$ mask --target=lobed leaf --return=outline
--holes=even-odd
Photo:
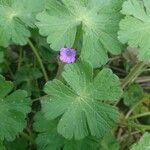
[[[106,132],[110,130],[114,124],[118,116],[118,112],[116,108],[105,103],[102,101],[108,101],[112,102],[118,100],[122,92],[120,87],[119,80],[109,69],[104,69],[93,79],[92,67],[87,63],[83,63],[79,62],[72,65],[66,65],[64,71],[63,76],[66,81],[68,85],[66,85],[60,81],[56,79],[47,83],[45,87],[45,92],[49,95],[42,102],[42,111],[47,120],[51,120],[61,116],[57,127],[57,131],[66,138],[69,139],[75,138],[76,139],[81,139],[89,135],[99,137],[103,136]],[[106,81],[107,85],[106,83],[105,87],[102,81]]]
[[[20,137],[18,138],[17,138],[13,141],[9,142],[11,141],[8,142],[8,141],[3,142],[6,144],[4,144],[7,150],[21,150],[19,149],[23,150],[27,150],[28,148],[28,141],[25,141],[27,140],[21,137]]]
[[[144,96],[144,92],[141,86],[137,84],[133,84],[135,85],[128,86],[130,87],[125,91],[123,96],[124,104],[129,107],[132,107],[133,106],[141,100]]]
[[[26,116],[30,111],[31,110],[30,106],[31,104],[28,98],[27,99],[27,94],[25,91],[21,90],[17,90],[13,92],[12,92],[13,88],[13,84],[11,82],[7,81],[5,81],[3,77],[0,77],[0,116],[0,121],[1,119],[0,126],[0,139],[2,140],[6,139],[7,140],[14,140],[16,135],[23,130],[26,126]],[[12,93],[10,93],[11,91]]]
[[[57,126],[57,121],[51,121],[46,119],[42,113],[37,113],[34,120],[35,120],[34,127],[34,128],[38,133],[39,131],[38,137],[36,139],[37,146],[38,150],[60,150],[64,143],[64,138],[60,135],[57,133],[56,124]]]
[[[6,150],[4,144],[3,146],[3,142],[0,141],[0,149],[2,150]]]
[[[131,47],[139,48],[139,52],[138,56],[139,60],[143,61],[147,61],[150,60],[150,37],[149,39],[150,33],[150,10],[150,2],[149,4],[148,0],[128,0],[124,2],[122,12],[122,13],[127,16],[120,22],[120,30],[118,34],[119,34],[119,40],[123,43],[129,43],[127,44]]]
[[[150,148],[150,133],[148,133],[146,132],[141,138],[139,142],[134,144],[131,149],[132,150],[149,150]]]
[[[46,10],[36,16],[38,20],[37,25],[39,28],[40,34],[47,37],[47,41],[51,46],[54,50],[59,51],[59,49],[65,46],[68,47],[72,47],[75,41],[75,37],[77,32],[77,27],[82,25],[83,35],[83,42],[81,54],[81,58],[86,61],[89,61],[94,67],[98,67],[106,63],[108,60],[107,52],[111,52],[113,54],[119,54],[122,49],[121,45],[117,39],[117,35],[118,25],[120,18],[121,17],[119,13],[120,7],[121,9],[122,0],[116,0],[112,1],[108,0],[89,0],[85,1],[81,0],[64,0],[60,1],[50,0],[46,0]]]
[[[26,44],[28,39],[30,36],[30,32],[28,29],[28,27],[35,27],[34,22],[35,24],[35,15],[43,9],[44,5],[44,1],[38,0],[11,0],[13,1],[7,0],[8,1],[1,0],[0,3],[0,41],[0,45],[6,47],[10,44],[13,43],[17,44],[24,45]]]
[[[43,114],[39,113],[36,114],[34,121],[35,119],[34,127],[35,131],[39,132],[37,139],[36,137],[37,149],[40,150],[61,150],[59,149],[68,150],[96,150],[98,149],[99,141],[96,139],[92,137],[89,137],[82,140],[78,141],[73,140],[69,141],[65,139],[60,135],[57,132],[57,120],[48,121],[44,116]]]

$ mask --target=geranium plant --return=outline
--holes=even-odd
[[[150,0],[0,0],[0,104],[0,150],[129,150],[148,150],[150,147],[150,88]]]

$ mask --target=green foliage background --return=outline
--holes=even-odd
[[[150,62],[150,0],[0,0],[0,101],[0,150],[79,150],[148,150],[150,146]],[[65,64],[59,60],[59,50],[64,47],[73,48],[77,51],[76,63],[71,64]]]

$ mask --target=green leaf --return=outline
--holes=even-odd
[[[0,116],[0,120],[2,120],[0,123],[0,139],[4,141],[4,137],[7,140],[14,140],[17,133],[22,131],[26,126],[26,117],[27,113],[29,113],[31,109],[30,106],[30,101],[27,97],[27,93],[25,91],[19,90],[12,92],[13,88],[13,84],[11,82],[3,80],[5,79],[1,77],[0,78]]]
[[[107,52],[111,52],[113,54],[119,54],[121,51],[121,45],[117,39],[117,33],[120,16],[119,11],[121,7],[122,0],[104,1],[106,0],[89,0],[85,1],[81,0],[62,0],[62,2],[54,0],[47,0],[46,10],[36,16],[39,21],[37,25],[39,28],[40,34],[47,37],[47,41],[51,46],[54,50],[59,51],[59,49],[65,46],[68,47],[72,47],[75,41],[75,37],[77,32],[77,28],[80,24],[82,26],[83,36],[83,42],[81,54],[82,59],[90,62],[94,67],[98,67],[106,63],[108,60]]]
[[[89,137],[82,140],[78,141],[73,140],[69,141],[65,139],[60,135],[57,132],[57,120],[49,121],[45,118],[43,114],[39,113],[37,113],[37,115],[35,117],[34,130],[38,132],[39,133],[37,139],[36,137],[36,142],[38,150],[59,150],[63,147],[64,147],[63,150],[97,150],[99,143],[97,142],[100,142],[96,139],[92,137]]]
[[[150,133],[146,133],[141,137],[140,141],[132,146],[131,150],[149,150],[150,148]]]
[[[51,121],[46,119],[43,114],[39,113],[37,113],[37,116],[36,114],[34,121],[35,119],[34,127],[35,131],[39,132],[38,137],[36,139],[37,146],[38,150],[61,150],[59,149],[63,146],[64,142],[64,138],[60,135],[57,133],[56,124],[57,126],[57,121]]]
[[[41,13],[37,16],[37,19],[41,21],[37,23],[37,25],[40,29],[40,33],[45,36],[48,36],[47,40],[51,45],[52,48],[58,51],[60,48],[65,46],[69,47],[73,45],[75,39],[76,31],[76,27],[79,23],[80,22],[76,21],[75,17],[71,15],[67,9],[59,2],[54,0],[50,0],[52,1],[47,1],[47,11],[45,11]],[[55,13],[56,15],[53,14]]]
[[[98,140],[92,137],[88,137],[82,140],[76,141],[77,140],[66,141],[65,146],[64,144],[64,149],[62,150],[98,150],[99,145],[98,141],[99,142]]]
[[[0,49],[0,72],[2,72],[5,60],[4,56],[4,52],[3,49]]]
[[[16,138],[15,140],[11,142],[5,141],[5,146],[7,149],[8,150],[27,150],[28,148],[28,141],[26,139],[20,138]]]
[[[38,89],[36,81],[43,76],[40,70],[39,69],[32,66],[31,66],[25,65],[27,66],[22,66],[17,72],[15,76],[15,82],[14,80],[15,84],[17,84],[20,88],[21,89],[22,89],[28,92],[28,95],[31,95],[32,93],[32,96],[35,95],[37,96],[37,92],[39,95],[39,89]]]
[[[35,20],[35,16],[38,12],[42,11],[44,5],[44,1],[38,0],[18,0],[6,1],[0,0],[0,36],[1,34],[0,41],[0,45],[5,47],[12,43],[23,45],[25,45],[26,44],[28,39],[30,36],[30,32],[28,29],[28,27],[34,27]]]
[[[16,73],[15,77],[15,81],[18,85],[19,84],[23,82],[30,82],[34,80],[38,79],[42,77],[42,74],[38,68],[32,68],[29,66],[22,66],[18,72]]]
[[[6,150],[3,144],[4,143],[0,141],[0,150]]]
[[[117,101],[120,95],[121,92],[122,94],[122,90],[120,89],[120,85],[119,78],[115,75],[113,73],[110,69],[104,68],[106,69],[104,69],[100,72],[99,73],[95,78],[94,81],[94,89],[95,87],[94,94],[95,98],[103,101]]]
[[[0,5],[2,5],[7,6],[11,4],[12,0],[0,0]]]
[[[118,115],[118,112],[116,108],[105,103],[102,101],[107,101],[112,102],[116,101],[121,95],[122,91],[121,91],[119,79],[108,69],[103,70],[93,79],[92,67],[88,64],[79,62],[75,64],[66,65],[63,74],[64,78],[69,85],[66,85],[60,81],[55,79],[47,83],[45,87],[45,92],[49,95],[46,100],[42,100],[42,111],[47,119],[47,120],[51,120],[56,118],[62,116],[59,122],[57,127],[57,131],[66,138],[69,139],[75,138],[76,139],[81,139],[91,134],[93,136],[99,137],[103,136],[106,132],[110,130],[115,123]],[[108,80],[107,86],[98,86],[103,83],[100,81],[105,81]]]
[[[4,60],[4,53],[1,49],[0,51],[0,62],[1,64]]]
[[[111,135],[113,134],[109,132],[110,133],[107,133],[101,141],[100,144],[100,150],[110,150],[110,146],[111,148],[111,150],[119,150],[119,146],[120,148],[119,143],[117,140],[114,136],[115,135]]]
[[[150,4],[148,0],[129,0],[125,2],[124,2],[123,6],[122,13],[126,15],[126,16],[120,23],[119,40],[123,43],[129,43],[127,44],[131,47],[139,48],[139,52],[138,56],[139,60],[144,61],[150,60],[150,37],[149,39],[150,33]]]
[[[142,99],[144,95],[143,89],[138,85],[136,84],[132,85],[128,88],[129,89],[125,91],[123,96],[124,100],[124,104],[127,106],[131,106],[130,107],[134,105]]]

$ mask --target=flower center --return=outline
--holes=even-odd
[[[71,56],[72,56],[72,51],[69,49],[67,49],[66,54],[68,57]]]

